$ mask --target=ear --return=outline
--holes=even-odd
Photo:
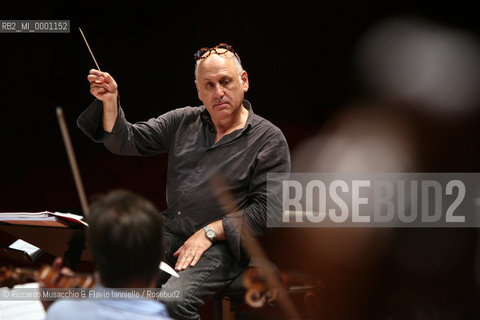
[[[200,93],[200,90],[198,81],[196,80],[195,79],[195,84],[197,92],[198,97],[201,101]]]
[[[242,88],[244,92],[247,92],[249,88],[249,84],[248,75],[246,71],[244,71],[246,70],[242,71],[241,78],[242,84]]]

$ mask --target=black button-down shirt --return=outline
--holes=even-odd
[[[216,131],[206,107],[187,107],[173,110],[150,120],[133,124],[128,122],[121,107],[115,124],[111,134],[105,133],[102,128],[103,107],[101,101],[96,100],[80,116],[77,123],[81,130],[97,142],[103,142],[111,152],[124,155],[152,155],[168,151],[167,193],[166,197],[168,208],[163,212],[165,225],[173,232],[188,237],[200,228],[216,220],[223,219],[223,225],[230,248],[236,257],[240,258],[240,231],[243,223],[256,235],[260,235],[266,227],[267,211],[267,196],[269,200],[279,198],[267,188],[267,172],[287,172],[291,169],[288,145],[281,131],[270,122],[254,113],[249,102],[245,100],[243,104],[249,113],[245,127],[224,136],[215,143]],[[223,183],[212,184],[213,179],[218,176],[222,177]],[[218,199],[228,199],[231,194],[235,203],[226,203]]]

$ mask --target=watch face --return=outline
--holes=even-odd
[[[215,232],[212,230],[208,230],[206,234],[208,238],[214,238],[215,236]]]

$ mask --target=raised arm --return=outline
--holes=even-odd
[[[102,122],[104,131],[110,133],[111,133],[118,115],[118,88],[117,84],[113,78],[109,73],[99,71],[95,69],[91,69],[87,78],[90,83],[90,91],[92,95],[103,103],[103,117]]]
[[[184,108],[175,109],[165,113],[156,118],[152,118],[147,121],[141,121],[133,124],[127,121],[125,114],[121,106],[117,84],[111,75],[107,73],[92,69],[87,77],[90,84],[90,92],[96,98],[85,111],[81,114],[77,120],[78,127],[88,136],[97,143],[103,143],[111,152],[124,155],[152,155],[167,151],[170,144],[175,135],[176,129],[184,117],[185,112]]]

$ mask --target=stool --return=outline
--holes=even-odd
[[[243,272],[233,280],[229,286],[228,286],[214,297],[212,302],[213,304],[213,320],[235,320],[235,311],[238,303],[244,303],[244,296],[246,292],[246,289],[243,283]]]

